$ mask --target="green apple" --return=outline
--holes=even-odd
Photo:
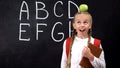
[[[81,4],[79,7],[80,12],[84,12],[88,11],[88,5],[86,4]]]

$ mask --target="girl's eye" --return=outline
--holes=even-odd
[[[77,23],[80,24],[82,22],[78,21]]]
[[[85,20],[84,24],[88,24],[87,20],[86,22]]]

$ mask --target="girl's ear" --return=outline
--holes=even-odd
[[[92,27],[92,24],[90,24],[89,29],[93,28]]]
[[[91,29],[91,25],[90,24],[89,29]]]
[[[74,29],[75,29],[76,25],[75,27],[75,23],[72,24]]]

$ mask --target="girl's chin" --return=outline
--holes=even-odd
[[[80,35],[83,34],[81,35],[86,35],[88,33],[85,31],[78,31],[80,32],[76,32]]]

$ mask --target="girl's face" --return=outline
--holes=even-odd
[[[73,25],[73,28],[76,30],[77,34],[78,35],[87,36],[88,34],[89,29],[91,29],[91,26],[92,24],[90,16],[87,14],[77,14],[75,17]]]

